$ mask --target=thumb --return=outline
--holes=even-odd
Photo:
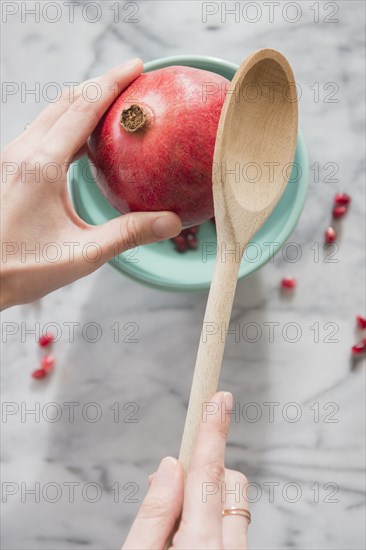
[[[99,226],[95,226],[89,234],[100,246],[102,253],[102,261],[106,262],[118,254],[137,246],[164,240],[177,236],[182,231],[182,225],[178,216],[171,212],[136,212],[123,215]]]

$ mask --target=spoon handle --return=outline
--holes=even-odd
[[[184,467],[186,473],[189,469],[194,445],[198,429],[202,416],[203,403],[208,402],[217,390],[218,383],[228,327],[229,325],[240,263],[240,258],[236,255],[227,253],[225,259],[218,254],[216,260],[214,272],[209,293],[202,329],[196,361],[189,403],[180,451],[179,459]]]

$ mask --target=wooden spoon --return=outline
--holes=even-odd
[[[226,96],[219,124],[215,147],[213,169],[213,191],[218,247],[216,262],[207,304],[196,362],[190,398],[179,458],[187,472],[191,461],[192,452],[203,410],[203,403],[208,402],[217,389],[227,330],[229,325],[239,268],[243,253],[248,243],[270,215],[285,190],[291,170],[296,148],[298,127],[298,111],[296,87],[291,67],[283,55],[273,49],[264,49],[256,52],[245,60],[236,73]]]

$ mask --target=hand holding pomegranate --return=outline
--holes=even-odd
[[[94,80],[97,84],[100,95],[97,101],[90,101],[83,91],[83,83],[72,92],[66,90],[60,100],[49,105],[23,133],[6,147],[2,153],[2,207],[1,309],[14,305],[33,301],[60,287],[91,273],[117,254],[136,246],[174,237],[181,232],[181,222],[176,214],[169,212],[132,213],[112,220],[100,226],[91,226],[80,219],[73,209],[68,196],[66,175],[71,162],[76,155],[85,152],[86,141],[107,109],[121,92],[142,73],[142,60],[136,59],[109,71],[106,75]]]

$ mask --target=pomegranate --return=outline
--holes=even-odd
[[[228,83],[224,77],[207,71],[181,66],[173,66],[143,74],[121,93],[101,120],[89,140],[88,151],[94,177],[101,191],[114,208],[123,214],[132,211],[156,211],[167,210],[175,212],[181,219],[184,228],[200,224],[213,217],[212,174],[213,155],[217,129]]]

